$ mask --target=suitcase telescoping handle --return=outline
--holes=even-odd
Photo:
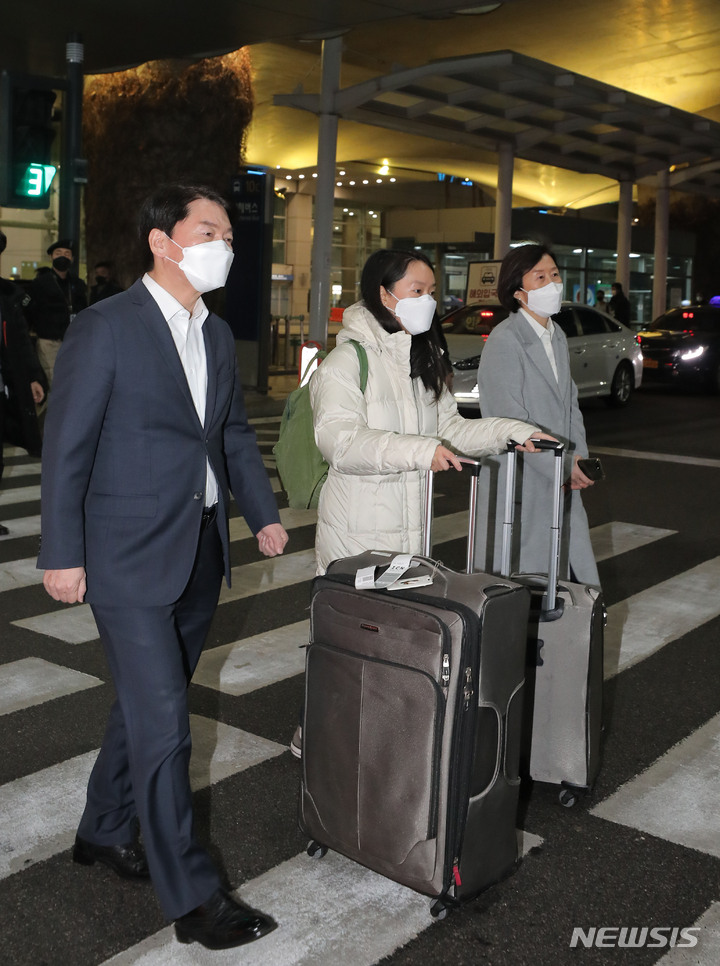
[[[476,525],[478,478],[481,467],[480,461],[465,457],[457,457],[461,463],[467,466],[471,475],[469,505],[469,517],[466,562],[466,573],[471,573],[473,569],[475,545],[475,533]],[[431,556],[432,540],[433,500],[434,474],[433,470],[428,470],[426,474],[425,501],[423,527],[423,554],[426,558]]]
[[[560,540],[560,514],[562,498],[563,470],[563,458],[564,446],[562,442],[542,439],[533,439],[532,442],[537,449],[552,451],[555,457],[554,470],[553,493],[557,495],[553,501],[550,534],[550,546],[547,583],[541,604],[541,614],[548,616],[555,612],[557,605],[558,575]],[[504,512],[502,534],[501,571],[503,576],[510,576],[511,552],[511,542],[514,512],[515,480],[517,456],[514,444],[509,442],[507,456],[507,471]],[[531,455],[530,459],[537,458]]]

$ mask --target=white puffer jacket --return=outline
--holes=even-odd
[[[331,468],[320,496],[316,542],[317,573],[323,573],[332,560],[373,549],[415,553],[422,551],[422,526],[425,472],[429,469],[439,442],[460,453],[475,457],[502,452],[510,438],[522,444],[537,428],[515,419],[496,418],[467,420],[459,415],[452,395],[445,389],[438,402],[419,379],[410,379],[411,337],[405,332],[387,333],[361,302],[346,309],[336,346],[311,378],[310,389],[316,443]],[[368,380],[364,395],[360,388],[360,364],[351,338],[364,345],[368,359]]]

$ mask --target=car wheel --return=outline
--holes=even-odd
[[[609,405],[618,408],[626,406],[629,402],[634,388],[634,376],[632,366],[627,363],[621,363],[617,368],[613,377],[610,395],[606,398]]]

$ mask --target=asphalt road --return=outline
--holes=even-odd
[[[555,789],[540,785],[525,787],[519,820],[526,854],[516,873],[440,923],[430,919],[427,901],[331,854],[319,862],[304,855],[305,838],[295,825],[299,767],[287,750],[302,697],[302,643],[312,576],[313,516],[287,516],[292,539],[285,561],[260,571],[253,541],[237,522],[233,540],[234,594],[224,598],[212,627],[203,668],[192,687],[197,827],[240,894],[276,917],[279,927],[269,938],[238,951],[212,954],[174,942],[149,887],[120,881],[107,870],[72,865],[69,851],[88,773],[113,693],[99,643],[83,611],[59,607],[46,597],[32,569],[37,546],[39,465],[18,453],[11,455],[0,498],[0,518],[12,531],[0,541],[0,900],[0,962],[22,966],[219,963],[320,966],[390,964],[521,966],[611,963],[717,966],[720,961],[720,687],[720,502],[720,399],[710,395],[641,390],[625,410],[611,410],[599,401],[583,406],[591,452],[600,454],[608,476],[585,496],[609,615],[607,639],[620,655],[605,687],[605,747],[603,767],[592,795],[571,810],[560,806]],[[451,566],[461,566],[465,552],[456,520],[465,506],[465,482],[449,472],[437,481],[437,524],[448,529],[435,553]],[[280,408],[276,400],[250,399],[250,407],[268,463]]]

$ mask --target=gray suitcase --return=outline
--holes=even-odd
[[[533,599],[529,629],[526,686],[526,720],[528,725],[524,751],[528,759],[529,776],[534,780],[560,785],[559,797],[562,804],[569,807],[575,804],[578,794],[590,790],[597,776],[601,761],[603,673],[603,646],[605,611],[601,594],[597,589],[584,584],[558,579],[562,487],[563,445],[536,441],[538,447],[552,450],[555,455],[554,491],[558,494],[552,509],[548,574],[513,574],[512,579],[530,587]],[[503,524],[502,573],[507,575],[510,565],[510,547],[513,518],[516,453],[512,451],[508,453],[508,476]]]
[[[429,557],[412,557],[409,575],[415,585],[430,578],[432,583],[400,589],[356,589],[356,571],[389,565],[395,553],[369,552],[336,561],[313,583],[310,641],[307,652],[300,814],[300,825],[312,838],[307,853],[322,856],[329,847],[394,880],[435,898],[430,912],[442,917],[448,906],[474,895],[513,872],[518,862],[516,823],[520,783],[519,770],[526,636],[530,595],[525,587],[493,575],[455,573]],[[470,534],[474,534],[474,504],[471,500]],[[474,493],[479,465],[472,462]]]

